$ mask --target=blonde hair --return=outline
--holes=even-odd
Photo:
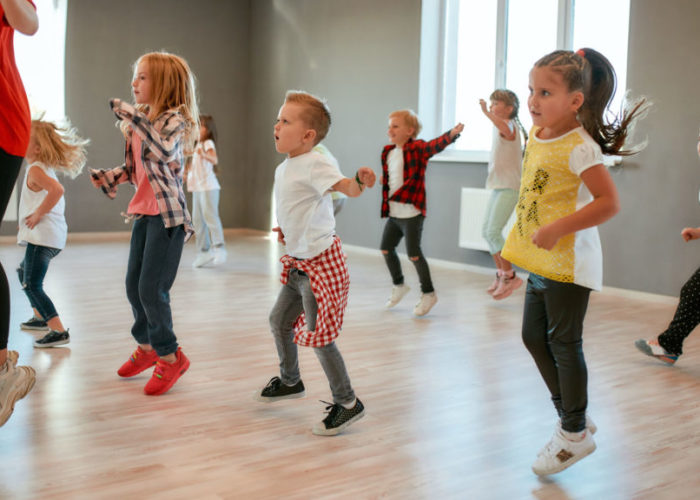
[[[65,126],[60,127],[51,122],[43,121],[43,116],[31,121],[31,135],[38,147],[38,151],[32,159],[43,163],[47,166],[61,171],[72,178],[78,177],[83,168],[87,159],[85,146],[90,142],[78,136],[76,129],[66,122]]]
[[[321,142],[326,136],[330,128],[331,122],[330,110],[324,100],[304,91],[294,90],[288,90],[285,96],[285,103],[299,104],[303,107],[301,118],[305,123],[308,126],[316,132],[316,136],[314,142],[314,146]]]
[[[185,146],[184,151],[186,155],[191,155],[195,143],[199,137],[199,114],[197,101],[195,77],[184,59],[176,55],[162,51],[144,54],[135,62],[133,67],[135,73],[139,63],[143,62],[147,66],[150,80],[152,101],[151,105],[136,105],[137,109],[145,114],[152,122],[165,111],[177,111],[185,118]],[[123,120],[119,125],[125,136],[129,127]]]
[[[403,120],[406,125],[414,129],[414,131],[411,137],[415,139],[422,128],[422,126],[417,115],[413,110],[409,109],[405,109],[403,110],[399,110],[392,112],[389,116],[389,118],[399,118]]]

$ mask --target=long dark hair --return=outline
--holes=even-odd
[[[513,109],[509,118],[514,120],[521,130],[524,139],[524,143],[526,144],[528,139],[528,134],[518,116],[519,112],[519,100],[517,96],[513,91],[506,89],[495,89],[488,98],[493,101],[500,101],[512,107]],[[523,151],[525,148],[525,144],[523,146]]]
[[[199,117],[200,126],[204,126],[206,128],[207,132],[206,136],[203,140],[212,140],[216,146],[218,135],[215,122],[212,115],[206,114],[200,114]],[[215,173],[219,173],[218,164],[212,166]]]
[[[649,105],[644,98],[637,100],[628,109],[614,115],[612,121],[605,120],[609,105],[616,88],[616,75],[613,67],[606,57],[594,49],[584,48],[577,51],[557,50],[541,58],[535,63],[535,67],[548,67],[562,76],[570,92],[581,91],[584,97],[584,101],[578,112],[577,118],[583,127],[600,146],[604,154],[628,155],[635,154],[639,149],[623,149],[624,145],[633,122],[643,116]]]

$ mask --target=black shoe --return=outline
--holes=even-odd
[[[34,316],[26,321],[20,324],[20,328],[23,330],[34,331],[44,331],[48,332],[50,329],[47,324],[43,319],[40,319]]]
[[[364,407],[360,400],[356,398],[356,403],[352,409],[347,409],[339,404],[334,404],[323,401],[322,402],[328,405],[326,409],[328,413],[323,421],[314,425],[312,432],[317,435],[329,436],[338,434],[351,424],[364,416]]]
[[[60,345],[64,345],[69,343],[70,339],[68,330],[63,332],[59,332],[52,330],[42,338],[34,342],[34,347],[43,348],[52,347]]]
[[[268,402],[272,402],[285,399],[293,399],[305,397],[305,389],[302,381],[301,380],[293,386],[288,386],[281,382],[281,378],[274,376],[256,397],[257,401]]]

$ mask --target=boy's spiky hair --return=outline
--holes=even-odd
[[[326,136],[330,128],[331,122],[330,110],[324,100],[304,91],[296,90],[288,90],[285,96],[285,103],[292,103],[301,105],[303,109],[301,116],[302,120],[312,129],[316,131],[316,137],[314,141],[314,145],[320,143]]]
[[[411,138],[415,139],[421,130],[422,126],[419,119],[417,115],[413,110],[409,109],[405,109],[392,112],[389,116],[389,118],[399,118],[403,120],[406,125],[413,128],[414,132]]]

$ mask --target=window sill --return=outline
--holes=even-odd
[[[490,154],[490,151],[471,151],[448,149],[432,157],[431,162],[468,163],[488,163]]]

